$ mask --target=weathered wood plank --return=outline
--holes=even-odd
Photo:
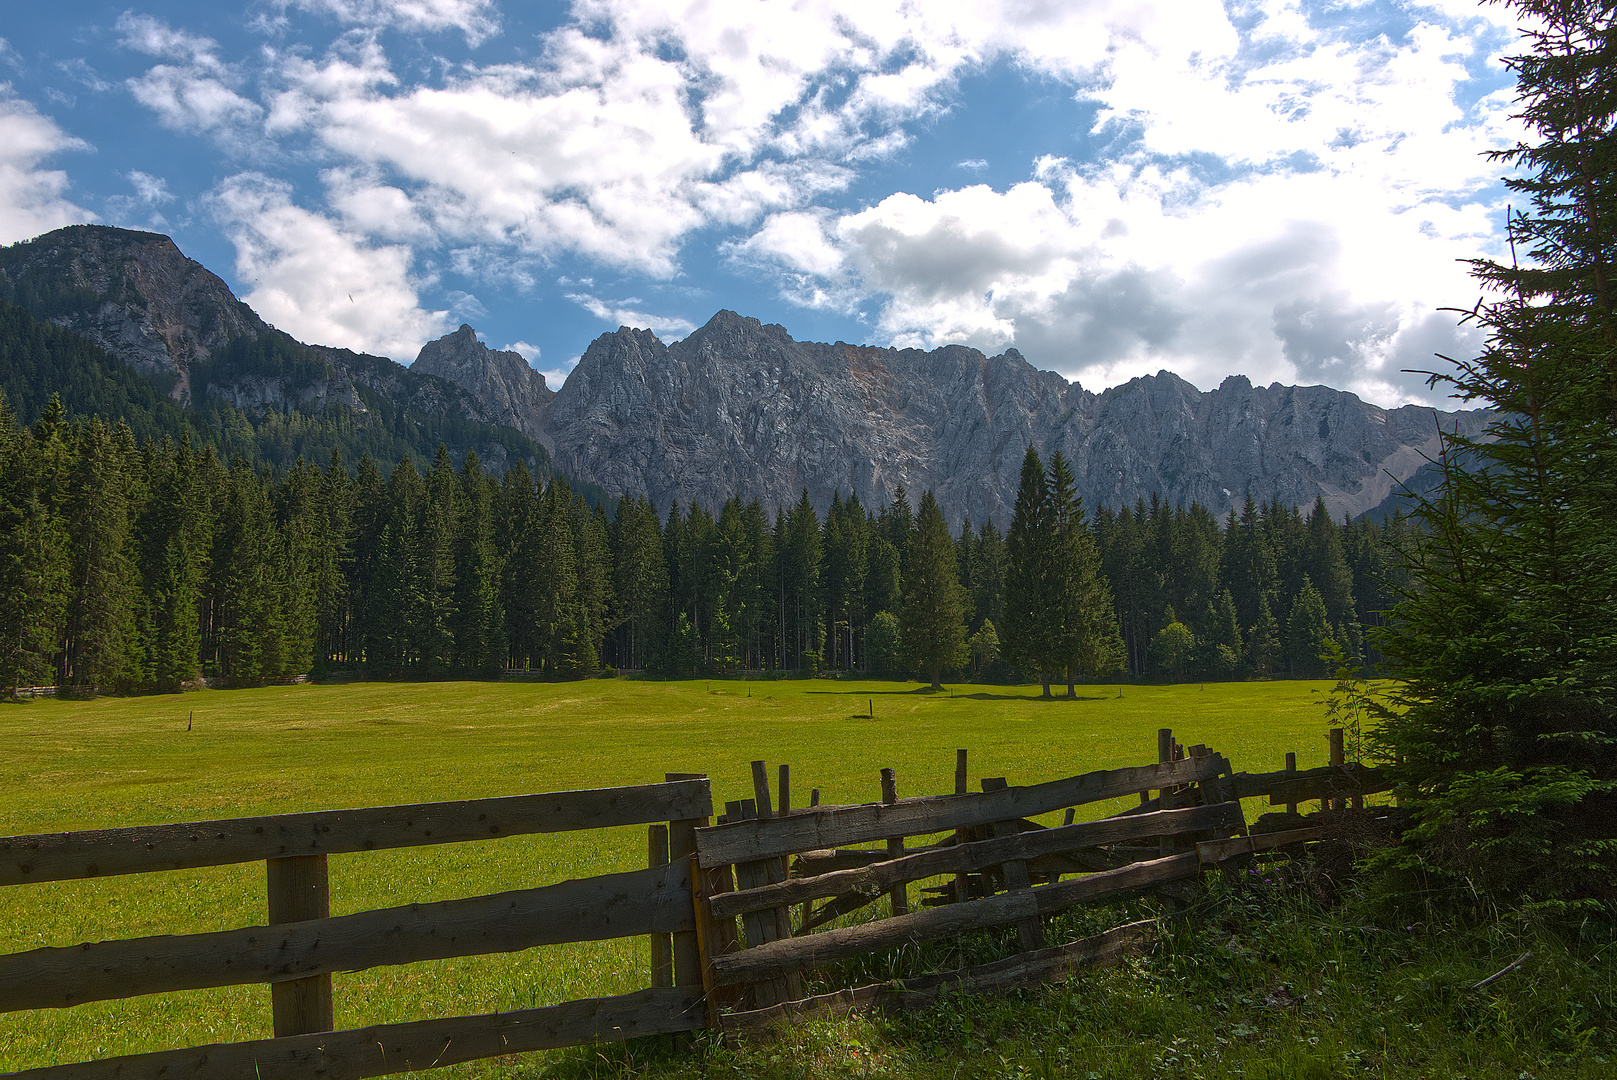
[[[676,986],[699,986],[702,981],[702,965],[698,930],[694,929],[673,934],[671,939],[673,956],[674,982]],[[690,868],[687,872],[694,882],[698,874],[694,864],[694,828],[708,824],[706,817],[692,820],[675,820],[670,822],[668,835],[670,862],[686,864]],[[668,773],[664,776],[667,781],[706,779],[705,774]],[[693,894],[693,904],[699,904],[697,897]]]
[[[231,1044],[219,1044],[34,1069],[6,1074],[10,1080],[349,1080],[442,1066],[509,1054],[693,1030],[703,1025],[700,987],[650,989],[615,997],[586,999],[548,1007],[484,1015],[438,1019]]]
[[[329,917],[329,881],[326,855],[313,855],[266,861],[267,915],[269,924],[297,923]],[[273,1033],[278,1037],[332,1030],[334,1026],[331,975],[324,974],[271,985]]]
[[[780,884],[714,896],[710,902],[714,915],[734,915],[773,906],[853,893],[875,896],[896,880],[913,881],[953,873],[967,873],[998,865],[1012,858],[1028,859],[1101,845],[1157,836],[1166,833],[1182,833],[1214,828],[1228,820],[1234,805],[1226,803],[1139,815],[1120,816],[952,846],[933,848],[855,869],[835,871],[814,877],[794,878]]]
[[[1197,843],[1197,853],[1203,865],[1212,866],[1234,857],[1273,849],[1318,838],[1324,835],[1324,829],[1317,827],[1304,828],[1201,842]]]
[[[1291,780],[1274,785],[1270,794],[1270,805],[1282,805],[1318,799],[1333,799],[1353,795],[1372,794],[1389,790],[1393,787],[1391,780],[1380,770],[1368,767],[1344,766],[1326,766],[1319,769],[1302,771]]]
[[[1045,947],[1042,923],[1038,915],[1020,917],[1015,924],[1018,934],[1020,947],[1024,951],[1035,951]],[[1000,868],[1008,892],[1032,887],[1026,861],[1017,857],[1005,861]],[[1020,823],[1000,822],[988,827],[990,838],[1005,838],[1022,834]],[[985,778],[980,781],[984,792],[1007,789],[1008,785],[1004,778]]]
[[[1270,797],[1270,805],[1280,805],[1290,801],[1307,801],[1330,795],[1335,788],[1322,787],[1322,782],[1333,781],[1348,795],[1357,792],[1371,794],[1392,789],[1392,784],[1383,771],[1374,767],[1360,765],[1326,766],[1294,771],[1280,770],[1263,773],[1238,773],[1229,779],[1236,798]]]
[[[945,993],[977,993],[1058,980],[1082,969],[1108,966],[1144,948],[1158,935],[1159,920],[1143,920],[1064,945],[1019,954],[1008,959],[905,981],[901,987],[887,983],[873,984],[747,1012],[728,1014],[720,1018],[726,1035],[739,1035],[794,1021],[839,1016],[862,1008],[911,1009],[929,1006]]]
[[[705,817],[711,813],[711,794],[706,779],[670,783],[398,806],[314,812],[191,823],[7,837],[0,838],[0,885],[85,878],[207,866],[299,856],[414,846]]]
[[[1076,904],[1124,892],[1151,887],[1199,874],[1198,855],[1190,852],[1060,882],[921,911],[875,923],[830,930],[822,933],[774,942],[713,960],[715,979],[721,984],[751,981],[768,975],[807,969],[870,952],[894,948],[907,943],[931,941],[963,931],[1014,922],[1022,918],[1061,911]]]
[[[0,957],[0,1012],[74,1006],[85,1002],[179,990],[251,983],[274,983],[328,973],[470,955],[516,951],[541,945],[694,929],[688,862],[466,899],[404,906],[324,919],[185,936],[163,936],[45,948]]]
[[[784,819],[733,822],[697,832],[698,857],[702,866],[739,862],[909,835],[921,835],[1027,817],[1146,790],[1192,783],[1218,774],[1225,759],[1212,755],[1203,758],[1096,772],[1040,784],[989,792],[900,800],[894,805],[875,804],[798,814]]]

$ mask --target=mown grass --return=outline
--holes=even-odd
[[[355,684],[206,692],[164,697],[33,702],[0,706],[0,835],[655,782],[667,771],[708,772],[718,801],[751,796],[750,760],[791,763],[796,802],[818,786],[826,803],[878,799],[880,768],[895,767],[902,795],[951,791],[956,746],[970,749],[972,778],[1002,775],[1017,783],[1154,760],[1157,727],[1172,726],[1183,743],[1208,742],[1248,770],[1278,767],[1286,750],[1297,750],[1305,766],[1325,759],[1320,684],[1293,682],[1090,688],[1077,700],[1039,701],[1036,688],[958,687],[940,696],[893,682],[702,680],[666,683],[605,680],[574,683]],[[650,962],[644,940],[630,940],[372,970],[334,979],[339,1027],[526,1007],[644,987]],[[262,864],[10,888],[0,894],[0,952],[150,934],[201,932],[257,923],[266,918]],[[333,913],[485,893],[644,865],[644,831],[625,829],[331,857]],[[0,1020],[0,1069],[266,1035],[270,1027],[266,989],[236,986],[14,1015]],[[503,1066],[467,1065],[446,1075],[497,1076]]]

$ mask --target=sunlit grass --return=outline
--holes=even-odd
[[[951,792],[956,747],[969,748],[971,777],[1006,776],[1013,785],[1155,760],[1157,728],[1168,726],[1183,744],[1206,743],[1249,772],[1276,769],[1293,749],[1302,768],[1325,762],[1324,683],[1293,682],[1080,688],[1079,700],[1040,701],[1035,687],[958,686],[941,695],[894,682],[697,680],[669,683],[606,680],[559,684],[514,683],[366,684],[272,688],[81,702],[47,700],[0,707],[0,833],[6,835],[658,782],[666,772],[707,772],[718,802],[752,796],[749,762],[790,763],[794,804],[804,805],[815,786],[827,804],[877,801],[881,768],[895,767],[901,796]],[[333,979],[338,1027],[528,1007],[636,989],[649,982],[649,951],[643,939],[375,969]],[[245,865],[0,890],[0,952],[151,934],[191,933],[259,923],[265,919],[264,867]],[[644,865],[644,829],[626,829],[334,856],[330,862],[333,914],[531,886]],[[0,1070],[268,1035],[268,991],[252,986],[164,995],[0,1017]],[[503,1066],[485,1062],[433,1074],[495,1076]]]

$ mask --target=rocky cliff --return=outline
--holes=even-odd
[[[1239,375],[1207,394],[1166,371],[1096,394],[1033,366],[1013,350],[991,357],[964,346],[948,346],[930,352],[797,342],[781,327],[722,311],[690,337],[667,346],[648,331],[624,328],[595,340],[550,405],[545,432],[558,468],[612,490],[647,495],[662,509],[672,500],[716,507],[732,493],[776,507],[795,501],[804,489],[823,512],[835,490],[856,494],[866,506],[881,505],[900,483],[912,492],[933,487],[948,516],[1008,524],[1026,447],[1062,451],[1072,462],[1087,506],[1115,506],[1157,493],[1170,502],[1197,500],[1220,514],[1240,504],[1248,490],[1257,500],[1306,505],[1322,495],[1336,517],[1376,507],[1436,449],[1437,424],[1476,434],[1487,414],[1408,407],[1388,411],[1327,387],[1256,387]]]
[[[471,393],[451,379],[407,368],[386,358],[300,342],[268,324],[232,294],[225,282],[185,255],[164,235],[86,224],[64,228],[0,250],[0,297],[27,309],[33,315],[80,334],[163,385],[177,402],[194,405],[211,396],[254,415],[299,412],[317,416],[334,407],[353,412],[356,427],[379,423],[396,435],[422,429],[421,419],[446,422],[464,444],[451,449],[474,447],[491,463],[504,464],[511,436],[499,428],[514,427],[506,405]],[[429,458],[436,444],[421,449]]]
[[[532,368],[519,353],[492,350],[478,340],[472,327],[463,323],[457,331],[424,345],[411,367],[414,372],[435,376],[461,387],[482,404],[490,420],[512,427],[537,441],[543,441],[546,413],[555,393],[548,388],[544,376]]]

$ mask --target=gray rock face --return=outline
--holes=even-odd
[[[223,399],[244,410],[318,413],[330,405],[342,405],[362,415],[368,412],[362,388],[401,408],[415,410],[427,416],[464,418],[483,423],[510,424],[500,407],[428,372],[414,372],[386,358],[300,343],[265,322],[215,275],[181,253],[168,236],[102,226],[70,226],[0,250],[0,295],[30,310],[33,315],[82,334],[146,375],[174,379],[170,395],[183,404],[203,395]]]
[[[1437,427],[1480,433],[1489,414],[1408,407],[1386,411],[1329,387],[1256,387],[1239,375],[1206,394],[1166,371],[1095,395],[1053,373],[1039,371],[1013,350],[990,358],[973,349],[952,345],[929,352],[796,342],[783,328],[723,311],[689,337],[667,346],[648,331],[624,328],[595,340],[550,405],[546,440],[561,471],[612,490],[647,496],[662,509],[675,500],[716,508],[732,494],[779,507],[796,501],[804,489],[822,513],[837,490],[877,507],[902,483],[911,493],[932,487],[950,520],[1009,522],[1026,447],[1061,451],[1072,461],[1086,506],[1117,506],[1156,493],[1170,502],[1197,500],[1219,514],[1238,506],[1245,496],[1306,506],[1322,495],[1335,517],[1373,508],[1435,450]]]
[[[546,414],[555,393],[548,388],[544,376],[532,368],[519,353],[492,350],[478,340],[472,327],[463,323],[457,331],[424,345],[411,367],[411,371],[435,376],[461,387],[482,404],[488,421],[509,426],[538,441],[543,441]]]
[[[99,226],[71,226],[7,248],[0,255],[0,278],[17,302],[57,325],[78,332],[146,374],[175,376],[171,396],[183,402],[189,399],[191,365],[205,360],[234,338],[257,335],[269,328],[250,308],[236,299],[222,280],[182,254],[168,236]]]

